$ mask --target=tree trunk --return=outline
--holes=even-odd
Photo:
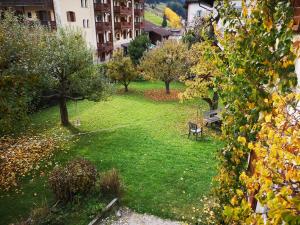
[[[70,124],[69,121],[68,116],[68,112],[66,102],[66,98],[63,96],[61,96],[59,100],[60,113],[61,119],[61,124],[64,126],[68,126]]]
[[[213,111],[214,110],[218,109],[218,104],[219,96],[217,92],[214,92],[213,95],[213,99],[212,104],[213,102],[212,107]]]
[[[165,81],[166,94],[170,94],[170,82],[169,81]]]
[[[125,92],[128,92],[128,84],[124,84],[125,90]]]
[[[201,98],[208,103],[210,108],[210,110],[214,110],[218,109],[218,104],[219,96],[217,92],[215,92],[214,91],[213,96],[212,100],[211,98]]]

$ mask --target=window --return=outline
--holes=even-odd
[[[197,13],[197,17],[200,17],[201,15],[201,10],[198,10]]]
[[[86,27],[89,28],[89,19],[87,19],[86,23]]]
[[[74,12],[70,11],[68,11],[67,14],[67,21],[70,22],[75,22],[76,21],[75,14]]]
[[[97,15],[96,18],[96,22],[102,22],[102,15]]]
[[[32,13],[30,12],[27,13],[28,18],[32,18]]]
[[[87,9],[88,5],[88,0],[85,0],[85,6]]]
[[[83,26],[85,29],[86,26],[86,22],[84,18],[83,20]]]
[[[127,34],[126,30],[123,30],[123,39],[126,39],[127,38]]]
[[[116,33],[116,39],[119,40],[120,40],[120,33]]]
[[[84,0],[81,0],[81,7],[84,7]]]

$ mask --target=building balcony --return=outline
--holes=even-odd
[[[135,15],[136,15],[140,16],[144,14],[144,10],[142,9],[135,9],[134,11]]]
[[[112,11],[111,10],[111,8],[110,4],[95,3],[94,2],[94,7],[95,11],[108,12]]]
[[[123,21],[121,22],[115,22],[115,29],[127,29],[132,28],[132,23],[130,22]]]
[[[112,26],[110,22],[96,22],[96,30],[111,30],[112,28]]]
[[[99,55],[104,52],[111,52],[113,49],[113,43],[111,42],[108,42],[104,43],[97,43],[97,45],[98,55]]]
[[[130,8],[123,6],[114,6],[114,13],[124,14],[128,15],[132,13],[132,8]]]
[[[138,29],[144,29],[144,22],[135,22],[135,28]]]
[[[56,22],[57,21],[40,21],[40,23],[41,25],[49,27],[52,31],[57,29]]]

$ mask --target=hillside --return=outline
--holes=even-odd
[[[164,10],[166,6],[166,4],[162,3],[158,4],[153,5],[145,4],[145,12],[144,17],[145,15],[145,20],[149,21],[150,22],[159,26],[161,26],[163,19]]]

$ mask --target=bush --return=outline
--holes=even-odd
[[[49,178],[49,183],[52,190],[55,195],[56,199],[65,202],[71,201],[75,195],[88,193],[95,185],[97,177],[97,171],[94,165],[93,165],[88,161],[84,159],[75,159],[67,164],[65,167],[59,167],[54,169]]]
[[[118,171],[117,170],[113,168],[113,169],[101,174],[100,181],[100,190],[103,195],[107,197],[111,196],[116,197],[122,197],[123,187]]]

